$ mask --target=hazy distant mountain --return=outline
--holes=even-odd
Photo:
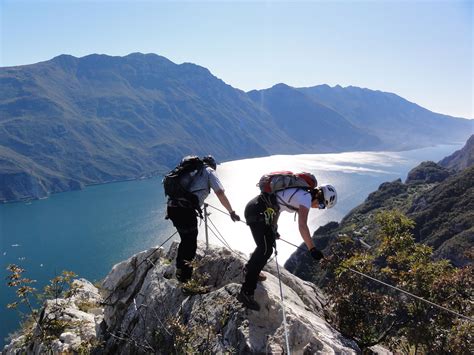
[[[114,57],[103,55],[91,55],[81,58],[63,55],[48,61],[26,66],[0,68],[0,201],[42,197],[49,193],[80,188],[84,185],[137,178],[163,172],[186,154],[214,154],[219,161],[280,153],[293,154],[361,150],[398,149],[408,146],[420,146],[458,140],[460,126],[466,135],[470,126],[465,120],[434,114],[415,105],[424,114],[413,119],[418,127],[429,126],[439,121],[441,127],[431,131],[425,128],[414,130],[410,120],[400,121],[400,129],[391,136],[394,125],[382,117],[374,130],[358,124],[354,116],[335,107],[317,100],[306,90],[296,90],[285,85],[279,85],[267,90],[247,93],[233,88],[214,76],[205,68],[189,63],[178,65],[159,55],[134,53],[124,57]],[[384,112],[391,112],[390,117],[405,116],[404,106],[387,105]],[[361,105],[370,110],[370,99],[361,96]],[[390,139],[405,131],[404,139]],[[339,95],[341,102],[354,100]]]
[[[274,118],[275,125],[281,128],[292,138],[317,152],[332,152],[341,150],[368,149],[375,149],[384,145],[376,136],[368,134],[363,130],[356,127],[335,111],[314,101],[297,90],[284,84],[279,84],[267,90],[255,90],[248,93],[257,106],[265,110]]]
[[[359,88],[350,86],[345,88],[340,86],[332,87],[325,85],[297,89],[317,102],[335,110],[355,126],[367,133],[375,135],[381,139],[385,145],[395,149],[405,149],[436,144],[459,142],[465,141],[474,131],[473,121],[435,113],[408,101],[392,93]]]

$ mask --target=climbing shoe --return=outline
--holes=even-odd
[[[254,296],[246,293],[245,293],[242,289],[237,297],[237,300],[243,304],[246,307],[252,310],[258,311],[261,309],[260,308],[259,304],[255,301]]]

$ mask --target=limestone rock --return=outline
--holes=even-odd
[[[4,354],[76,353],[83,351],[104,354],[143,354],[200,353],[224,354],[229,352],[241,354],[256,353],[281,354],[286,352],[286,333],[291,351],[295,354],[353,354],[361,352],[354,342],[345,338],[328,324],[324,319],[326,299],[317,287],[296,277],[282,268],[277,269],[274,260],[263,269],[268,279],[258,285],[255,296],[261,307],[259,312],[246,309],[236,299],[243,277],[242,270],[246,262],[245,256],[241,253],[215,247],[206,248],[200,243],[195,261],[193,279],[184,285],[174,278],[175,270],[174,262],[178,244],[174,243],[167,253],[162,248],[153,248],[137,254],[115,266],[103,281],[100,294],[94,286],[84,279],[74,280],[74,293],[69,298],[46,301],[39,324],[54,320],[65,325],[57,335],[46,342],[40,340],[38,325],[33,336],[34,341],[28,341],[24,333],[13,339],[5,349]],[[280,279],[284,300],[283,305],[280,296]],[[286,315],[284,323],[283,306]]]
[[[104,281],[103,286],[107,293],[102,336],[105,352],[117,354],[142,353],[198,352],[223,353],[230,351],[241,353],[282,353],[286,348],[284,327],[277,270],[274,262],[269,263],[265,269],[267,280],[258,285],[255,296],[261,307],[261,311],[257,312],[246,309],[236,299],[243,277],[242,270],[246,260],[243,254],[211,246],[207,251],[203,245],[199,245],[193,281],[185,286],[170,276],[174,273],[175,243],[166,254],[161,250],[151,249],[136,255],[127,261],[117,265]],[[335,353],[348,354],[360,352],[355,343],[343,337],[324,320],[324,297],[314,285],[303,281],[280,267],[289,342],[292,353]]]

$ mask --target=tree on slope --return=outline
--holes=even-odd
[[[406,353],[442,353],[471,354],[474,347],[474,324],[464,319],[364,277],[350,270],[358,271],[435,303],[470,317],[473,317],[474,282],[472,265],[461,269],[453,268],[447,260],[433,261],[432,250],[429,246],[416,243],[412,233],[415,223],[398,211],[386,211],[378,214],[376,218],[379,227],[377,246],[368,250],[351,249],[349,240],[337,247],[331,261],[325,265],[334,275],[327,288],[335,316],[333,321],[342,333],[355,339],[363,349],[382,342],[391,348]]]

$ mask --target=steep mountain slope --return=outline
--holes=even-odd
[[[463,148],[449,156],[441,160],[438,164],[443,167],[457,171],[460,171],[470,166],[474,165],[474,134],[468,140],[466,144]]]
[[[310,99],[299,91],[284,84],[279,84],[267,90],[252,91],[247,94],[257,105],[271,114],[275,121],[276,126],[281,128],[297,141],[318,152],[328,152],[340,150],[371,149],[382,147],[382,143],[377,137],[373,136],[354,126],[342,116],[333,110]]]
[[[349,86],[344,88],[338,86],[331,88],[327,84],[313,87],[297,89],[317,102],[333,109],[343,116],[355,126],[370,134],[376,135],[387,145],[399,150],[430,145],[465,141],[474,131],[473,121],[453,117],[432,112],[406,100],[395,94]]]
[[[329,89],[340,101],[322,103],[306,90],[299,91],[282,84],[267,90],[245,93],[226,84],[202,67],[187,63],[178,65],[159,55],[134,53],[124,57],[94,55],[78,58],[64,54],[49,61],[25,66],[0,68],[0,202],[43,197],[50,193],[80,188],[85,185],[138,178],[163,173],[187,154],[214,154],[219,161],[275,154],[313,153],[417,147],[458,140],[472,127],[465,120],[434,114],[391,94],[379,93],[372,95],[339,94],[339,88]],[[363,89],[352,88],[357,93]]]
[[[446,179],[414,200],[406,214],[416,222],[414,233],[416,240],[432,246],[437,257],[450,259],[456,265],[465,265],[473,260],[466,253],[474,248],[474,166],[470,166],[462,171]]]
[[[63,190],[68,186],[129,179],[151,174],[175,163],[185,154],[213,154],[220,160],[269,154],[268,147],[273,152],[294,152],[301,148],[276,127],[271,132],[265,127],[271,127],[271,117],[256,108],[246,94],[229,86],[209,73],[207,69],[191,64],[176,65],[165,58],[155,55],[132,54],[125,57],[114,57],[95,55],[79,58],[63,55],[46,62],[21,67],[3,68],[0,71],[0,173],[5,184],[0,191],[0,200],[43,196],[49,191]]]
[[[381,184],[378,190],[370,194],[366,200],[346,215],[340,223],[332,222],[318,229],[313,236],[316,246],[329,252],[331,246],[337,244],[341,238],[349,238],[367,245],[371,245],[376,242],[377,227],[374,216],[378,211],[390,209],[399,209],[416,222],[414,234],[417,241],[425,243],[433,248],[436,257],[449,259],[455,266],[461,266],[472,263],[472,255],[474,248],[474,164],[459,172],[451,171],[433,162],[424,162],[410,172],[405,183],[399,179],[395,181]],[[286,262],[285,267],[291,272],[304,279],[324,283],[324,273],[311,267],[313,263],[311,258],[306,253],[302,250],[297,250]],[[473,153],[472,136],[462,151],[464,155],[469,155]],[[441,161],[450,161],[460,153],[457,152]]]

